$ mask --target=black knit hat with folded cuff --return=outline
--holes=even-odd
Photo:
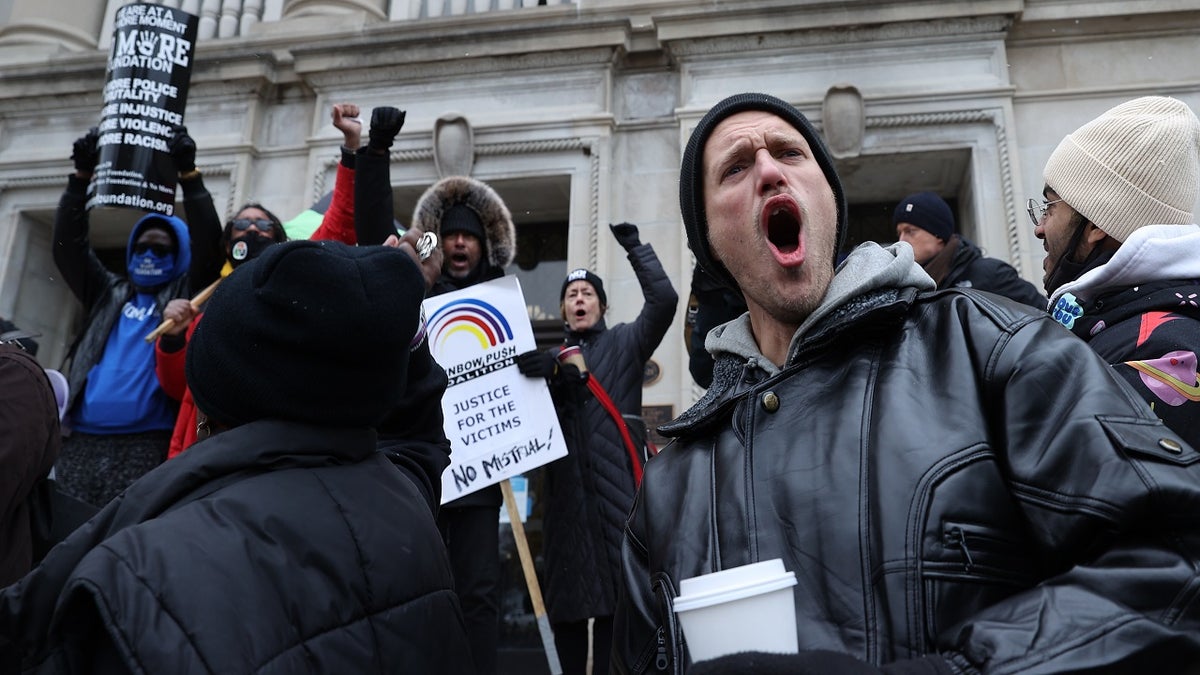
[[[565,278],[560,290],[560,304],[564,301],[568,286],[575,281],[585,281],[592,285],[598,297],[601,306],[607,306],[607,296],[601,278],[585,268],[578,268],[570,272]]]
[[[709,243],[708,226],[705,210],[703,152],[706,141],[718,124],[729,116],[748,111],[764,111],[775,115],[792,125],[807,141],[834,194],[838,220],[834,263],[845,241],[846,233],[847,205],[842,186],[831,156],[823,141],[806,117],[793,106],[773,96],[757,93],[745,93],[731,96],[719,102],[702,118],[693,131],[684,152],[680,175],[680,206],[690,248],[701,267],[730,288],[738,289],[738,285],[728,270],[714,257]]]
[[[262,419],[286,420],[331,427],[373,427],[398,404],[405,391],[410,345],[419,325],[425,282],[416,264],[399,249],[379,246],[353,247],[336,242],[303,240],[274,245],[221,281],[187,346],[186,378],[197,407],[215,421],[231,427]]]

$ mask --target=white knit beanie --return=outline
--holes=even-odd
[[[1064,138],[1049,158],[1043,174],[1046,185],[1069,205],[1107,234],[1122,242],[1136,229],[1151,224],[1189,224],[1195,222],[1193,211],[1200,182],[1200,121],[1187,105],[1173,98],[1150,96],[1135,99],[1114,107]]]

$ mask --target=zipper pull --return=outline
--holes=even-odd
[[[669,667],[669,661],[666,648],[664,632],[663,628],[659,627],[657,631],[657,652],[655,662],[655,668],[661,672],[667,671]]]
[[[953,527],[947,533],[947,544],[956,546],[961,549],[965,559],[964,566],[966,572],[971,572],[974,564],[967,544],[965,535],[962,529],[958,527]]]

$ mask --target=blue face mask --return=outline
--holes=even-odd
[[[153,288],[161,285],[171,280],[175,264],[175,254],[171,252],[161,253],[151,249],[140,252],[135,252],[128,265],[127,269],[130,279],[135,286],[142,288]]]

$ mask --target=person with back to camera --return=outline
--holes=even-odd
[[[544,467],[544,566],[546,605],[563,671],[567,675],[584,674],[588,660],[588,620],[592,620],[593,672],[607,672],[612,638],[612,616],[616,607],[622,530],[637,488],[635,475],[640,475],[642,457],[633,458],[617,422],[587,387],[587,378],[596,378],[621,415],[641,416],[644,367],[672,324],[678,296],[651,245],[641,243],[637,226],[625,223],[609,226],[617,241],[625,251],[643,292],[644,304],[635,320],[607,327],[608,298],[601,278],[587,269],[575,269],[565,278],[559,296],[565,331],[563,345],[547,351],[530,351],[517,356],[517,366],[523,375],[547,379],[569,453]],[[564,347],[579,347],[588,373],[582,374],[576,365],[559,363],[557,356]]]
[[[684,672],[691,668],[688,646],[674,610],[682,579],[778,558],[798,582],[791,587],[798,654],[731,654],[697,664],[694,673],[780,672],[857,674],[1114,673],[1179,672],[1184,665],[1200,663],[1200,604],[1191,600],[1200,583],[1200,453],[1163,425],[1099,356],[1043,313],[975,289],[938,289],[905,244],[857,246],[835,272],[834,259],[846,232],[846,201],[832,158],[808,120],[789,103],[765,94],[737,94],[720,101],[698,122],[685,149],[680,172],[680,205],[688,239],[699,263],[745,295],[748,314],[711,332],[707,343],[715,358],[713,385],[695,406],[658,430],[675,440],[649,462],[625,532],[613,656],[615,673]]]
[[[46,372],[22,343],[13,338],[11,341],[0,340],[0,465],[4,468],[0,473],[0,587],[10,584],[28,572],[36,558],[31,517],[38,486],[51,469],[59,451],[61,443],[57,401]]]
[[[126,274],[116,274],[106,269],[90,245],[86,192],[98,159],[96,128],[75,142],[73,156],[75,167],[56,212],[53,251],[56,267],[85,311],[86,320],[70,351],[68,412],[64,425],[66,437],[55,469],[61,490],[95,506],[102,506],[134,480],[165,460],[178,407],[160,388],[155,374],[154,347],[143,340],[159,323],[166,305],[172,298],[190,298],[217,278],[222,261],[220,221],[195,163],[196,146],[184,127],[177,127],[170,143],[189,220],[153,213],[144,216],[131,228],[126,251]]]
[[[200,413],[201,440],[188,451],[136,481],[19,582],[0,593],[0,636],[19,652],[22,666],[41,672],[88,673],[470,673],[472,665],[446,556],[423,488],[450,463],[446,453],[431,471],[405,469],[377,450],[374,426],[420,388],[410,392],[413,349],[422,338],[421,302],[425,283],[410,247],[352,247],[336,242],[295,241],[273,246],[229,276],[215,292],[187,350],[187,379]],[[347,335],[355,336],[355,349],[329,353]],[[15,672],[17,663],[0,663],[0,672]]]
[[[416,203],[409,232],[416,234],[431,233],[440,241],[442,271],[428,293],[432,297],[502,277],[516,254],[516,233],[510,212],[500,196],[489,185],[466,176],[448,176],[426,189]],[[499,510],[503,500],[499,485],[493,485],[451,501],[438,509],[438,521],[450,558],[456,586],[467,625],[477,674],[484,675],[496,672],[499,635],[499,597],[501,569],[499,554]],[[358,151],[355,186],[355,221],[360,244],[378,243],[396,234],[393,213],[389,150],[403,125],[406,113],[396,108],[384,106],[373,109],[367,145]],[[404,429],[403,415],[389,417],[388,432],[394,434],[393,423]],[[436,414],[439,421],[443,418],[439,407]]]
[[[163,319],[174,322],[155,342],[155,369],[160,386],[171,399],[179,402],[179,409],[172,433],[167,458],[173,458],[195,442],[197,412],[191,394],[186,387],[185,371],[186,345],[202,315],[187,297],[170,300],[163,312]],[[354,117],[358,115],[358,106],[351,104],[333,104],[331,111],[334,126],[343,132],[342,160],[338,165],[334,194],[321,225],[309,237],[313,240],[334,240],[353,245],[356,241],[353,219],[353,161],[354,153],[348,148],[357,148],[361,134],[361,125]],[[225,226],[220,240],[226,261],[221,275],[228,275],[235,268],[257,257],[269,246],[287,241],[288,236],[280,219],[260,203],[252,201],[242,205]]]
[[[1200,234],[1193,211],[1200,185],[1200,121],[1190,107],[1176,99],[1149,95],[1120,104],[1068,135],[1050,156],[1044,171],[1044,202],[1030,199],[1030,217],[1035,223],[1035,235],[1045,243],[1045,286],[1052,300],[1052,317],[1083,339],[1129,383],[1165,423],[1195,447],[1200,446],[1200,378],[1197,374],[1200,345]]]
[[[984,256],[979,247],[955,232],[955,219],[948,204],[934,192],[920,192],[906,196],[895,208],[891,222],[899,239],[913,246],[915,259],[934,280],[938,288],[967,287],[992,292],[1041,310],[1045,308],[1047,300],[1033,285],[1021,278],[1013,267],[1000,260]]]

